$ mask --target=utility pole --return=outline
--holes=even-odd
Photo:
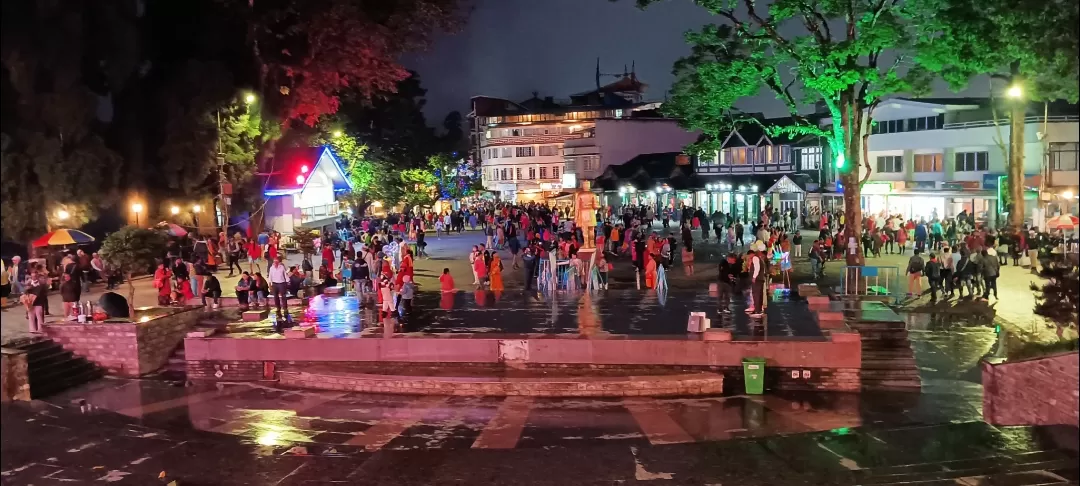
[[[221,219],[220,223],[221,229],[228,237],[228,210],[229,202],[227,198],[224,171],[224,157],[222,136],[221,132],[222,128],[220,112],[220,107],[217,111],[217,136],[218,147],[216,160],[218,171],[219,192],[218,197]]]
[[[1008,172],[1009,195],[1012,201],[1012,207],[1009,214],[1009,223],[1014,229],[1022,228],[1026,216],[1024,196],[1024,165],[1025,123],[1027,103],[1022,82],[1019,77],[1013,76],[1011,86],[1006,90],[1010,105],[1010,126]]]

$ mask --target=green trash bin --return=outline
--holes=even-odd
[[[759,357],[750,357],[742,359],[744,372],[745,390],[745,394],[762,394],[764,386],[764,378],[766,359]]]

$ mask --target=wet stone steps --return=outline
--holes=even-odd
[[[49,339],[42,339],[20,345],[16,347],[27,352],[28,375],[31,397],[37,399],[46,397],[99,378],[104,375],[103,371],[93,363],[82,357],[74,355],[71,351],[66,350],[59,344]]]
[[[904,319],[879,302],[860,302],[860,310],[846,312],[845,316],[849,326],[860,334],[862,346],[862,366],[860,376],[863,390],[881,390],[918,391],[921,387],[921,379]],[[850,306],[854,303],[845,303]]]

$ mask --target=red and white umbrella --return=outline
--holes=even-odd
[[[1069,230],[1076,229],[1079,224],[1080,226],[1080,218],[1077,217],[1070,214],[1063,214],[1054,217],[1047,221],[1047,228],[1051,230]]]

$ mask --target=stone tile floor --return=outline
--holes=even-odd
[[[192,407],[198,393],[164,407],[143,407],[142,420],[85,406],[40,402],[2,406],[3,438],[0,442],[0,482],[11,485],[90,483],[149,485],[175,480],[180,485],[305,485],[328,484],[391,485],[581,485],[652,484],[663,485],[939,484],[966,485],[1074,484],[1079,478],[1075,428],[996,427],[956,415],[948,422],[934,403],[899,406],[895,397],[854,397],[865,425],[802,433],[800,425],[841,425],[845,419],[815,408],[837,398],[821,395],[800,399],[778,396],[724,398],[708,401],[667,400],[650,404],[600,400],[568,403],[541,400],[509,406],[497,399],[456,400],[439,398],[369,397],[285,393],[249,387],[233,390],[226,386],[215,400],[204,400],[235,419],[220,421],[211,412],[203,422],[222,434],[182,425],[179,410]],[[933,417],[878,411],[890,420],[875,422],[862,412],[880,402],[905,410],[926,409]],[[283,403],[321,417],[317,419],[297,417]],[[295,437],[292,430],[322,430],[318,436]],[[509,446],[502,431],[520,431],[520,437]],[[371,439],[342,441],[361,432]],[[520,410],[528,410],[526,421],[520,424]],[[498,421],[496,433],[486,426]],[[691,438],[681,441],[679,429]]]

